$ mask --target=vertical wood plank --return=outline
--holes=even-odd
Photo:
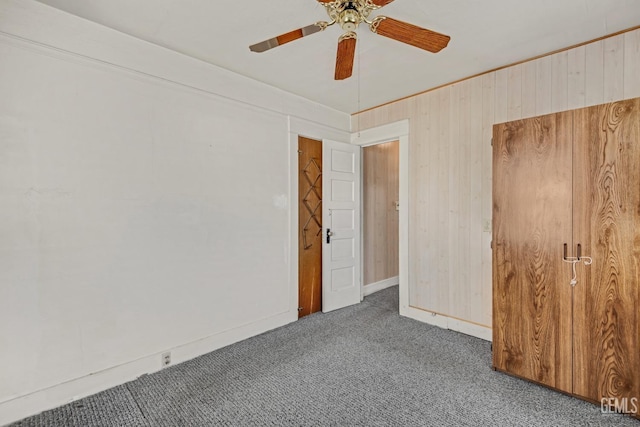
[[[552,109],[552,56],[547,56],[536,60],[537,69],[536,80],[536,115],[543,115],[551,113]]]
[[[494,101],[495,123],[502,123],[508,121],[508,71],[504,69],[495,72],[495,86]]]
[[[483,249],[482,245],[483,237],[483,202],[482,198],[483,180],[483,151],[485,147],[483,143],[483,81],[481,77],[477,77],[470,80],[471,87],[470,92],[469,157],[468,164],[469,175],[467,185],[470,193],[469,214],[469,239],[467,243],[469,250],[469,262],[468,266],[469,274],[467,300],[469,311],[467,315],[470,320],[476,323],[484,323],[484,307],[477,303],[483,299],[482,261]]]
[[[494,113],[494,107],[495,99],[494,95],[495,83],[495,73],[489,73],[482,77],[483,82],[482,121],[482,219],[483,223],[482,246],[482,287],[483,293],[480,301],[483,308],[483,321],[480,323],[491,326],[492,322],[492,252],[491,248],[492,212],[493,205],[492,192],[492,146],[491,142],[493,135]]]
[[[566,111],[568,108],[568,52],[564,51],[551,56],[552,75],[551,82],[551,112],[557,112]]]
[[[536,61],[529,61],[523,64],[522,73],[522,118],[527,118],[536,116],[536,102],[537,72],[537,65]]]
[[[507,120],[509,121],[522,118],[522,64],[518,64],[507,69],[508,74],[507,95]]]
[[[581,108],[586,106],[586,50],[585,46],[581,46],[568,51],[568,109],[574,109]]]
[[[623,34],[624,36],[624,98],[628,99],[640,97],[640,29]]]
[[[431,206],[438,211],[436,239],[437,239],[436,248],[439,257],[436,259],[438,272],[439,306],[443,310],[436,310],[441,313],[447,313],[449,308],[449,300],[448,289],[450,269],[449,254],[449,225],[450,221],[449,208],[449,202],[452,195],[450,190],[449,173],[451,162],[449,145],[452,125],[450,112],[451,108],[451,92],[448,86],[437,91],[436,111],[434,115],[440,124],[439,129],[437,159],[437,183],[439,191],[436,200],[436,206]]]
[[[608,38],[604,40],[604,102],[610,102],[624,99],[624,35],[620,35],[614,37]]]
[[[460,84],[455,84],[450,87],[450,109],[449,160],[449,190],[451,195],[449,199],[448,261],[449,263],[449,298],[447,312],[452,314],[458,310],[453,310],[452,306],[459,302],[455,299],[457,295],[457,287],[460,280],[460,261],[458,258],[460,250],[459,243],[460,207],[460,178],[459,174],[460,154],[460,110],[461,104],[460,99],[461,93]]]
[[[429,156],[429,143],[430,121],[429,108],[431,93],[427,93],[419,96],[415,106],[417,110],[412,111],[410,115],[410,127],[411,135],[420,135],[420,137],[410,138],[410,147],[409,160],[410,170],[409,187],[410,201],[409,228],[410,232],[409,239],[409,305],[417,307],[423,307],[423,301],[428,299],[429,288],[425,286],[423,246],[427,236],[426,219],[426,208],[428,204],[425,193],[425,183],[427,179]]]
[[[438,122],[432,111],[436,96],[434,92],[426,93],[421,103],[422,109],[420,113],[422,120],[421,130],[424,137],[425,147],[421,165],[418,201],[420,209],[419,216],[419,240],[415,256],[418,261],[415,267],[418,275],[420,290],[415,293],[415,304],[419,307],[439,307],[440,301],[436,277],[438,272],[433,268],[433,260],[436,256],[436,251],[431,236],[432,231],[433,213],[431,206],[436,195],[436,191],[433,176],[433,154],[437,146],[437,139],[434,135],[437,131]]]
[[[585,62],[586,66],[585,89],[586,106],[598,105],[605,102],[604,91],[604,41],[598,41],[585,46]]]
[[[425,237],[425,245],[429,250],[423,254],[423,262],[428,266],[429,272],[425,274],[426,284],[430,290],[431,300],[423,302],[423,306],[440,313],[447,310],[449,298],[448,293],[443,288],[439,269],[437,265],[440,251],[439,244],[435,241],[442,238],[438,223],[438,207],[441,197],[441,191],[438,187],[441,167],[437,162],[437,157],[441,147],[440,136],[442,125],[442,113],[440,109],[440,91],[435,91],[429,99],[429,114],[431,118],[431,128],[429,133],[431,153],[429,157],[429,199],[428,204],[425,208],[428,213],[429,223],[428,233]],[[449,111],[445,111],[446,115],[449,116]]]
[[[471,86],[469,79],[459,83],[459,113],[458,118],[459,136],[458,143],[459,147],[456,165],[454,167],[457,178],[458,216],[457,220],[458,226],[455,236],[457,243],[457,250],[453,260],[458,266],[457,281],[450,286],[450,302],[455,300],[456,304],[451,304],[449,309],[453,316],[460,318],[468,318],[470,310],[469,303],[469,285],[471,278],[469,270],[470,256],[469,242],[470,238],[470,226],[469,222],[470,212],[470,190],[469,186],[470,174],[470,107]]]

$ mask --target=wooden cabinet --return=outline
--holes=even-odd
[[[501,124],[494,126],[493,151],[493,365],[497,369],[600,404],[602,398],[640,399],[640,175],[640,99],[625,101]],[[591,266],[581,262],[576,264],[576,285],[572,285],[573,265],[563,259],[565,243],[570,257],[587,256],[593,259]]]

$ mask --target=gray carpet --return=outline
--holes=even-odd
[[[96,395],[18,422],[12,426],[347,426],[609,426],[640,426],[636,420],[618,415],[602,415],[598,407],[491,370],[490,344],[485,341],[404,318],[398,316],[398,287],[393,287],[369,296],[361,304],[327,314],[314,314],[295,323],[230,346]]]

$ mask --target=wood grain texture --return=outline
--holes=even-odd
[[[399,214],[394,205],[399,199],[399,142],[395,141],[366,147],[363,150],[363,233],[364,286],[397,276],[399,272]]]
[[[586,104],[586,91],[585,87],[586,67],[586,50],[584,46],[582,46],[569,51],[568,52],[568,108],[571,109],[583,108]]]
[[[299,308],[299,318],[322,310],[322,235],[321,228],[311,216],[310,210],[316,212],[316,217],[322,225],[322,179],[316,179],[319,172],[312,160],[316,162],[318,166],[322,169],[322,141],[299,137],[298,142],[299,158],[298,169],[299,195],[298,199],[299,225],[298,263],[299,269]],[[311,187],[311,183],[315,183],[315,192]],[[308,171],[305,177],[305,166]]]
[[[467,215],[469,234],[469,242],[466,246],[469,260],[469,274],[473,271],[482,271],[482,246],[484,233],[483,226],[482,193],[483,187],[482,179],[477,179],[478,172],[483,166],[483,142],[482,133],[483,83],[481,79],[470,80],[469,115],[469,126],[467,131],[468,145],[468,162],[470,166],[466,175],[469,201]],[[483,298],[483,283],[481,277],[474,277],[468,276],[469,290],[466,295],[466,309],[460,314],[464,316],[469,314],[475,318],[484,318],[485,313],[484,306],[476,302]]]
[[[575,181],[574,196],[575,242],[582,244],[582,254],[593,258],[593,265],[578,268],[579,282],[575,288],[574,329],[575,344],[574,361],[574,393],[597,403],[603,397],[640,397],[640,317],[639,313],[640,263],[640,98],[576,111],[574,122]]]
[[[455,181],[457,185],[457,227],[458,233],[454,234],[456,240],[455,245],[456,254],[454,259],[461,265],[470,265],[470,254],[471,242],[469,238],[470,230],[470,199],[471,195],[470,180],[470,168],[462,165],[470,165],[470,128],[471,104],[470,100],[471,92],[471,81],[466,81],[459,84],[458,144],[459,150],[457,156],[458,165],[449,173],[456,174]],[[469,269],[460,269],[457,273],[459,281],[470,284],[467,288],[455,287],[450,287],[450,301],[458,301],[456,305],[449,307],[449,311],[455,318],[470,312],[471,298],[474,288],[471,284],[471,278],[469,274]]]
[[[586,106],[591,106],[605,103],[604,90],[605,81],[604,72],[604,41],[601,40],[585,46],[586,55],[585,62],[586,74],[585,79],[586,91],[585,96],[586,102]]]
[[[604,40],[604,102],[606,103],[623,99],[624,97],[624,35],[619,35]]]
[[[450,299],[450,289],[457,288],[451,295],[462,296],[472,293],[474,284],[462,280],[461,270],[465,270],[464,276],[483,281],[483,298],[471,302],[476,306],[481,305],[484,313],[491,313],[492,290],[490,277],[492,253],[490,247],[491,233],[476,228],[491,218],[492,203],[491,180],[491,135],[493,124],[507,121],[509,89],[508,73],[506,69],[476,77],[485,81],[483,92],[484,104],[473,106],[474,110],[482,108],[482,165],[475,164],[476,156],[467,156],[466,160],[460,162],[459,155],[464,144],[460,139],[460,108],[467,108],[460,105],[459,84],[451,85],[353,116],[354,131],[367,129],[406,119],[410,120],[409,199],[409,290],[412,306],[452,316],[453,309],[467,303],[466,299],[460,300]],[[522,117],[530,117],[535,104],[535,116],[552,113],[552,90],[553,80],[562,81],[552,74],[564,68],[559,66],[553,54],[525,65],[526,72],[522,73]],[[604,103],[604,41],[600,41],[584,46],[585,63],[584,90],[585,106]],[[470,180],[483,181],[481,197],[483,206],[482,218],[472,218],[469,229],[463,232],[457,227],[460,213],[459,194],[463,192],[457,179],[459,168],[468,168]],[[625,97],[627,87],[640,89],[640,38],[640,29],[625,34],[624,65]],[[565,81],[573,83],[566,87],[567,105],[579,105],[582,101],[580,68],[581,52],[568,53]],[[472,246],[471,239],[477,239],[480,232],[486,240],[482,243],[482,264],[480,272],[475,266],[461,264],[457,259],[458,245]],[[466,312],[456,311],[460,319],[491,326],[485,315],[477,318],[477,310]],[[478,130],[473,125],[469,136],[476,142]],[[433,180],[438,190],[432,193],[429,185]],[[468,121],[474,120],[474,115],[468,115]]]
[[[481,268],[482,274],[482,300],[473,302],[481,305],[483,312],[481,324],[492,325],[492,253],[490,249],[492,242],[492,229],[491,222],[493,205],[491,196],[486,196],[492,194],[492,175],[493,171],[491,143],[493,134],[494,98],[495,74],[489,74],[482,77],[483,85],[482,126],[482,140],[481,149],[482,153],[481,174],[482,189],[480,195],[482,202],[482,245],[481,250],[482,264]],[[471,176],[477,177],[475,173]]]
[[[566,111],[568,108],[568,86],[568,51],[556,54],[551,57],[551,112],[555,112]]]
[[[382,7],[394,1],[395,0],[372,0],[372,2],[374,5]]]
[[[466,288],[455,286],[446,286],[447,283],[464,283],[461,276],[462,268],[458,267],[464,265],[458,261],[460,250],[460,237],[465,235],[459,232],[460,224],[460,201],[461,187],[459,170],[462,146],[460,131],[460,116],[464,108],[461,104],[461,85],[457,84],[450,87],[450,101],[449,120],[450,126],[448,137],[449,162],[450,166],[447,171],[449,194],[447,212],[449,217],[447,238],[448,242],[447,247],[448,251],[449,273],[448,281],[441,284],[449,295],[446,300],[447,304],[441,307],[441,313],[450,313],[453,317],[452,308],[455,304],[462,304],[463,300],[457,300]],[[433,248],[434,242],[426,241],[422,244],[432,246],[432,251],[437,251],[437,248]],[[436,307],[428,307],[432,311],[438,311]],[[429,268],[425,259],[423,268]],[[427,168],[433,164],[429,161]],[[428,211],[428,206],[422,208]]]
[[[507,120],[511,121],[523,118],[522,117],[522,90],[523,86],[522,75],[522,69],[525,67],[521,64],[507,69],[507,75],[508,79],[507,84]]]
[[[561,113],[501,124],[494,127],[493,146],[493,245],[493,364],[497,369],[565,391],[571,392],[571,286],[558,278],[569,277],[566,265],[562,260],[564,242],[571,244],[571,198],[572,186],[571,163],[571,113]]]
[[[640,79],[633,71],[640,69],[640,31],[635,31],[624,35],[624,98],[629,99],[637,97],[640,97]]]
[[[536,114],[537,116],[549,114],[553,111],[552,106],[552,56],[548,56],[535,61],[536,63],[537,72],[535,82],[529,81],[524,84],[535,84],[536,88]]]
[[[519,118],[529,118],[537,116],[536,110],[537,70],[537,65],[534,61],[523,64],[522,79],[522,117]]]
[[[304,37],[304,35],[302,31],[302,29],[297,29],[290,32],[281,35],[276,37],[278,44],[278,45],[282,45],[298,39]]]
[[[355,38],[346,38],[338,42],[338,45],[336,57],[335,80],[343,80],[352,76],[354,61],[355,57],[356,43],[357,42]]]
[[[377,29],[377,34],[426,50],[433,53],[437,53],[447,46],[450,40],[449,36],[442,34],[401,21],[388,17],[381,21]]]

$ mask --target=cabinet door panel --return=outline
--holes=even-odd
[[[569,264],[563,262],[563,242],[572,247],[572,113],[569,112],[506,123],[494,126],[493,155],[493,194],[494,200],[493,223],[493,364],[496,369],[538,382],[570,393],[572,380],[571,312],[572,296]]]
[[[575,242],[582,245],[582,254],[594,258],[591,266],[580,265],[578,269],[578,283],[575,289],[574,326],[574,394],[600,403],[601,398],[640,398],[640,318],[639,311],[640,255],[640,100],[636,99],[577,110],[574,116],[574,188]]]

